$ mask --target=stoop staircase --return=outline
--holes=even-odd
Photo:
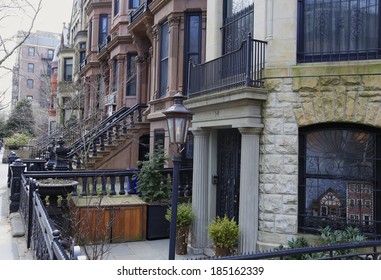
[[[143,135],[149,133],[149,123],[142,121],[142,111],[147,108],[147,105],[137,104],[130,108],[122,108],[90,130],[79,138],[68,147],[70,151],[68,155],[73,161],[73,168],[78,169],[109,169],[107,163],[112,161],[117,162],[122,152],[129,148],[134,149],[133,145],[139,146],[139,138]],[[125,168],[128,166],[122,166],[118,168]]]

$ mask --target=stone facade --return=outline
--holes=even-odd
[[[263,110],[263,117],[264,127],[261,139],[260,189],[259,240],[258,244],[263,248],[280,243],[286,243],[291,236],[297,234],[298,194],[298,128],[305,126],[319,123],[340,122],[369,125],[370,126],[381,127],[381,108],[380,104],[381,72],[376,65],[369,62],[367,68],[361,63],[355,63],[351,65],[333,65],[329,67],[317,65],[299,66],[292,68],[290,76],[282,76],[282,69],[268,71],[266,77],[266,88],[268,92],[268,98]]]

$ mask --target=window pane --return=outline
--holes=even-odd
[[[300,7],[303,20],[300,23],[303,34],[298,34],[299,38],[302,42],[298,45],[303,47],[298,50],[301,57],[308,55],[312,61],[356,60],[363,59],[379,58],[377,54],[380,46],[379,37],[379,0],[369,0],[365,1],[357,0],[305,0]]]
[[[299,229],[307,232],[313,229],[317,230],[328,225],[333,229],[344,229],[349,226],[358,226],[363,233],[374,234],[381,234],[381,229],[378,221],[381,217],[377,217],[376,205],[380,204],[380,196],[376,173],[376,169],[379,164],[376,146],[377,134],[365,130],[341,128],[333,128],[318,129],[306,132],[301,132],[301,145],[305,147],[301,154],[300,161],[302,167],[300,175],[301,181],[299,188],[299,202],[301,207],[299,214]]]

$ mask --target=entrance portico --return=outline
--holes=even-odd
[[[208,226],[216,215],[226,214],[230,216],[239,215],[234,219],[238,221],[241,232],[239,247],[240,252],[252,252],[256,251],[258,224],[259,193],[258,189],[259,179],[259,138],[263,126],[261,118],[262,103],[266,96],[264,90],[248,88],[242,88],[237,90],[218,93],[185,100],[184,105],[193,112],[192,129],[194,140],[193,191],[192,204],[196,217],[193,227],[193,235],[191,247],[194,254],[201,253],[211,254],[212,244],[207,231]],[[223,159],[230,164],[221,164],[221,140],[224,136],[230,138],[228,145],[232,150],[240,148],[235,152],[225,153],[225,157],[237,157],[231,160]],[[238,172],[238,176],[234,177],[234,172]],[[240,137],[229,137],[234,134]]]

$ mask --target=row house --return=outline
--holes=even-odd
[[[252,252],[276,247],[299,235],[311,236],[324,226],[340,229],[356,224],[367,236],[379,236],[381,232],[381,199],[379,174],[381,113],[380,102],[381,79],[380,54],[380,0],[344,0],[340,1],[314,0],[231,0],[185,1],[165,0],[137,1],[75,0],[82,11],[82,26],[71,32],[73,24],[69,28],[70,47],[73,58],[73,77],[84,85],[82,104],[79,108],[83,119],[90,119],[95,110],[97,120],[101,120],[125,107],[130,108],[137,104],[147,105],[143,115],[143,123],[134,130],[131,138],[111,157],[106,158],[95,168],[123,168],[136,167],[136,161],[147,151],[152,151],[157,143],[163,143],[167,151],[171,154],[165,117],[162,112],[172,105],[172,96],[179,92],[188,97],[183,104],[194,114],[184,157],[193,168],[192,206],[196,216],[192,231],[191,253],[211,254],[212,244],[206,229],[214,217],[227,215],[238,223],[241,233],[238,249],[242,252]],[[69,67],[65,63],[63,50],[58,73],[62,76]],[[362,187],[355,195],[351,189],[354,183]],[[353,222],[358,215],[360,222]]]
[[[344,229],[348,226],[358,227],[366,236],[373,237],[381,235],[381,199],[379,173],[380,163],[381,91],[380,1],[345,1],[299,0],[290,1],[274,0],[227,1],[209,0],[207,10],[206,62],[190,68],[190,85],[185,106],[193,112],[192,129],[194,137],[193,194],[192,201],[197,217],[193,230],[195,237],[191,242],[195,252],[207,252],[211,245],[206,229],[213,217],[226,215],[237,220],[241,230],[239,250],[245,252],[274,248],[299,235],[310,237],[323,227],[329,226],[333,229]],[[239,68],[242,57],[246,67]],[[356,193],[352,191],[354,185],[359,186]],[[260,59],[265,49],[265,60]]]

